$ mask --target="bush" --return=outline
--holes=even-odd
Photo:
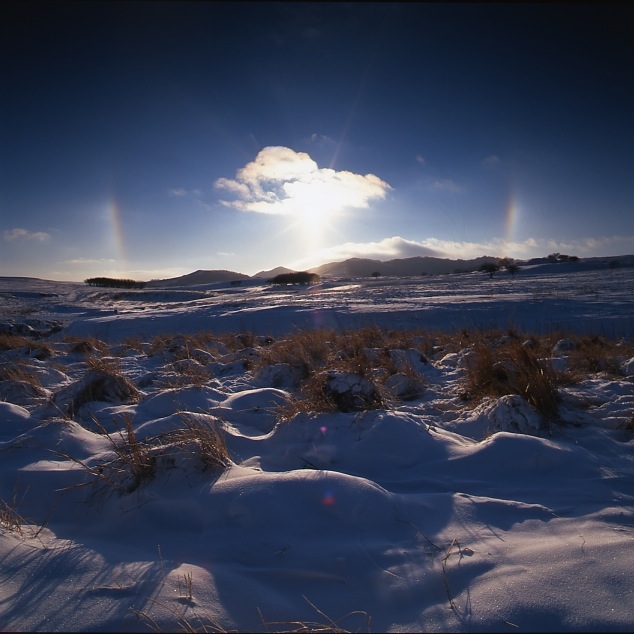
[[[146,282],[137,281],[129,279],[122,279],[103,277],[87,278],[84,282],[90,286],[101,287],[123,288],[130,289],[141,289],[146,286]]]
[[[271,279],[269,283],[278,285],[297,284],[306,285],[316,283],[320,281],[320,276],[314,273],[304,272],[284,273],[280,274]]]
[[[486,272],[489,276],[489,278],[493,278],[493,275],[500,269],[499,265],[493,262],[485,262],[479,267],[479,271]]]

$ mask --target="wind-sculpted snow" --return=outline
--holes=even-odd
[[[0,285],[0,314],[13,314],[33,310],[64,323],[72,322],[63,335],[93,336],[112,342],[150,332],[251,331],[277,335],[295,328],[351,328],[373,323],[391,327],[442,329],[474,328],[479,326],[505,328],[509,326],[541,332],[560,330],[578,332],[597,330],[608,336],[622,336],[634,332],[634,279],[630,268],[542,275],[537,269],[524,271],[514,278],[501,272],[491,280],[479,273],[411,278],[367,278],[325,281],[314,286],[272,287],[259,280],[246,281],[239,287],[217,284],[179,289],[124,291],[117,289],[93,289],[77,284],[51,284],[41,280],[34,282],[36,290],[29,299],[19,295],[23,286],[5,277]]]
[[[303,289],[274,289],[258,283],[195,289],[196,298],[149,295],[39,281],[1,282],[2,322],[14,326],[30,322],[39,333],[0,335],[0,528],[0,628],[9,631],[286,631],[300,628],[357,631],[630,631],[634,616],[634,431],[632,275],[624,270],[538,279],[538,275],[490,280],[471,275],[415,280],[342,280]],[[502,329],[489,340],[493,348],[515,342],[530,349],[531,334],[556,333],[535,357],[545,373],[555,368],[568,378],[558,383],[557,417],[547,417],[518,393],[470,398],[466,381],[480,339],[494,321]],[[367,367],[341,353],[341,366],[312,372],[298,340],[278,358],[272,352],[306,327],[359,328],[369,322],[394,329],[416,326],[419,335],[396,347],[369,346],[362,351]],[[323,376],[323,409],[300,408],[310,381]],[[580,376],[579,340],[602,351],[613,334],[609,354],[589,356]],[[429,341],[424,332],[441,326],[454,335]],[[496,365],[499,377],[512,376],[512,369]]]

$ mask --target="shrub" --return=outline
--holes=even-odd
[[[269,281],[270,283],[279,285],[296,284],[308,285],[319,282],[320,278],[318,274],[303,271],[301,272],[283,273],[277,275]]]
[[[493,262],[486,262],[481,264],[478,271],[486,272],[489,276],[489,278],[493,278],[494,274],[500,269],[499,265]]]

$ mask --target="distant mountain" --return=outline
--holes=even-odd
[[[252,276],[254,278],[262,278],[269,279],[281,274],[293,273],[297,272],[295,270],[280,266],[273,269],[266,271],[261,271]]]
[[[354,258],[339,262],[330,262],[307,270],[324,277],[370,277],[374,272],[384,276],[412,276],[431,275],[477,271],[483,263],[497,262],[501,259],[490,255],[467,260],[459,259],[448,259],[421,256],[383,261],[374,259]],[[292,269],[280,266],[270,270],[259,272],[252,276],[225,270],[199,270],[181,277],[158,280],[153,280],[147,283],[146,287],[169,287],[186,286],[243,280],[271,279],[277,275],[297,272]],[[578,262],[568,262],[550,263],[548,258],[536,258],[526,261],[516,261],[522,267],[552,267],[558,272],[581,270],[591,270],[599,268],[625,267],[634,266],[634,255],[623,256],[580,258]]]
[[[187,286],[229,281],[251,279],[248,275],[226,270],[199,270],[179,277],[157,280],[153,280],[147,283],[146,287],[164,287]]]
[[[353,258],[340,262],[328,263],[310,270],[323,276],[331,276],[354,277],[371,276],[374,272],[381,275],[406,276],[411,276],[431,274],[444,274],[458,272],[475,271],[485,262],[497,262],[499,258],[488,256],[467,260],[458,259],[454,260],[431,257],[419,257],[408,258],[383,261],[371,259]]]

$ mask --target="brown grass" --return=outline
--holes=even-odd
[[[72,417],[79,408],[88,403],[94,401],[117,402],[138,402],[140,394],[136,387],[122,374],[109,368],[102,368],[89,371],[81,380],[79,388],[73,399],[69,402],[66,414]]]
[[[385,330],[373,325],[361,328],[343,331],[333,330],[309,330],[294,333],[286,338],[271,343],[260,351],[262,356],[256,363],[256,368],[276,364],[286,364],[297,371],[298,381],[296,385],[298,392],[277,410],[280,420],[288,420],[299,413],[315,412],[358,411],[384,407],[395,395],[385,384],[388,379],[398,373],[410,378],[413,391],[403,398],[412,398],[423,391],[424,379],[414,367],[398,366],[390,351],[415,349],[425,358],[431,356],[437,343],[434,337],[421,331]],[[333,392],[328,388],[333,372],[342,372],[356,375],[361,383],[366,382],[367,392],[359,394]]]
[[[114,453],[114,459],[92,466],[64,452],[59,453],[65,458],[71,460],[83,468],[94,478],[85,484],[100,482],[121,495],[133,492],[144,483],[153,480],[156,474],[157,459],[161,456],[165,456],[173,449],[190,452],[199,458],[203,471],[225,469],[231,462],[226,443],[221,421],[214,424],[188,413],[182,413],[183,428],[158,436],[139,440],[136,436],[130,415],[122,416],[123,428],[114,433],[109,433],[98,419],[93,416],[92,420],[99,434],[107,438]]]
[[[93,481],[84,484],[90,484],[96,481],[101,482],[122,495],[136,490],[142,483],[153,479],[155,471],[155,456],[154,445],[149,441],[141,442],[136,439],[130,416],[123,416],[123,423],[125,428],[111,435],[94,416],[93,421],[99,433],[107,438],[115,455],[113,459],[95,466],[91,466],[84,462],[64,452],[59,454],[79,465],[94,477]]]
[[[18,335],[4,334],[0,334],[0,351],[3,351],[17,349],[31,345],[33,341],[25,337]]]
[[[54,352],[52,347],[48,344],[44,342],[34,341],[26,337],[18,335],[0,334],[0,351],[5,351],[26,348],[27,352],[39,360],[43,360],[53,356]]]
[[[557,377],[548,364],[540,360],[535,352],[529,347],[522,345],[519,339],[511,339],[496,347],[489,341],[479,339],[474,343],[467,361],[466,374],[464,385],[464,395],[466,399],[480,401],[486,396],[498,397],[508,394],[520,394],[539,412],[546,418],[556,418],[558,413],[559,394]]]
[[[634,354],[631,346],[621,345],[613,340],[597,336],[585,336],[576,338],[577,348],[570,352],[570,361],[571,371],[578,375],[605,373],[609,376],[616,377],[621,377],[620,365],[624,357],[631,358]]]
[[[105,343],[93,337],[84,338],[73,336],[67,336],[62,340],[66,343],[72,344],[69,351],[70,353],[91,354],[98,354],[102,355],[107,353],[108,347]]]
[[[159,380],[159,385],[167,389],[174,389],[184,387],[202,387],[208,383],[212,378],[212,374],[209,369],[193,360],[186,360],[192,362],[188,363],[174,362],[168,366],[172,371],[168,373],[164,371]]]
[[[222,422],[219,418],[213,422],[186,412],[179,413],[183,423],[182,428],[169,433],[167,437],[168,441],[175,446],[196,452],[202,463],[204,470],[225,469],[231,462],[226,444],[224,431],[222,427]]]
[[[327,364],[332,354],[332,343],[336,338],[336,332],[328,330],[310,330],[295,334],[288,338],[274,343],[266,347],[262,351],[260,359],[254,365],[255,369],[267,365],[286,364],[297,370],[301,381],[305,380],[313,373]]]
[[[13,495],[13,499],[9,502],[6,501],[0,498],[0,529],[11,531],[21,535],[23,534],[23,527],[29,524],[27,520],[21,516],[17,509],[19,505],[17,498],[17,489]]]
[[[35,387],[41,387],[41,383],[39,379],[32,368],[21,360],[10,364],[0,365],[0,381],[18,381],[27,383]]]

